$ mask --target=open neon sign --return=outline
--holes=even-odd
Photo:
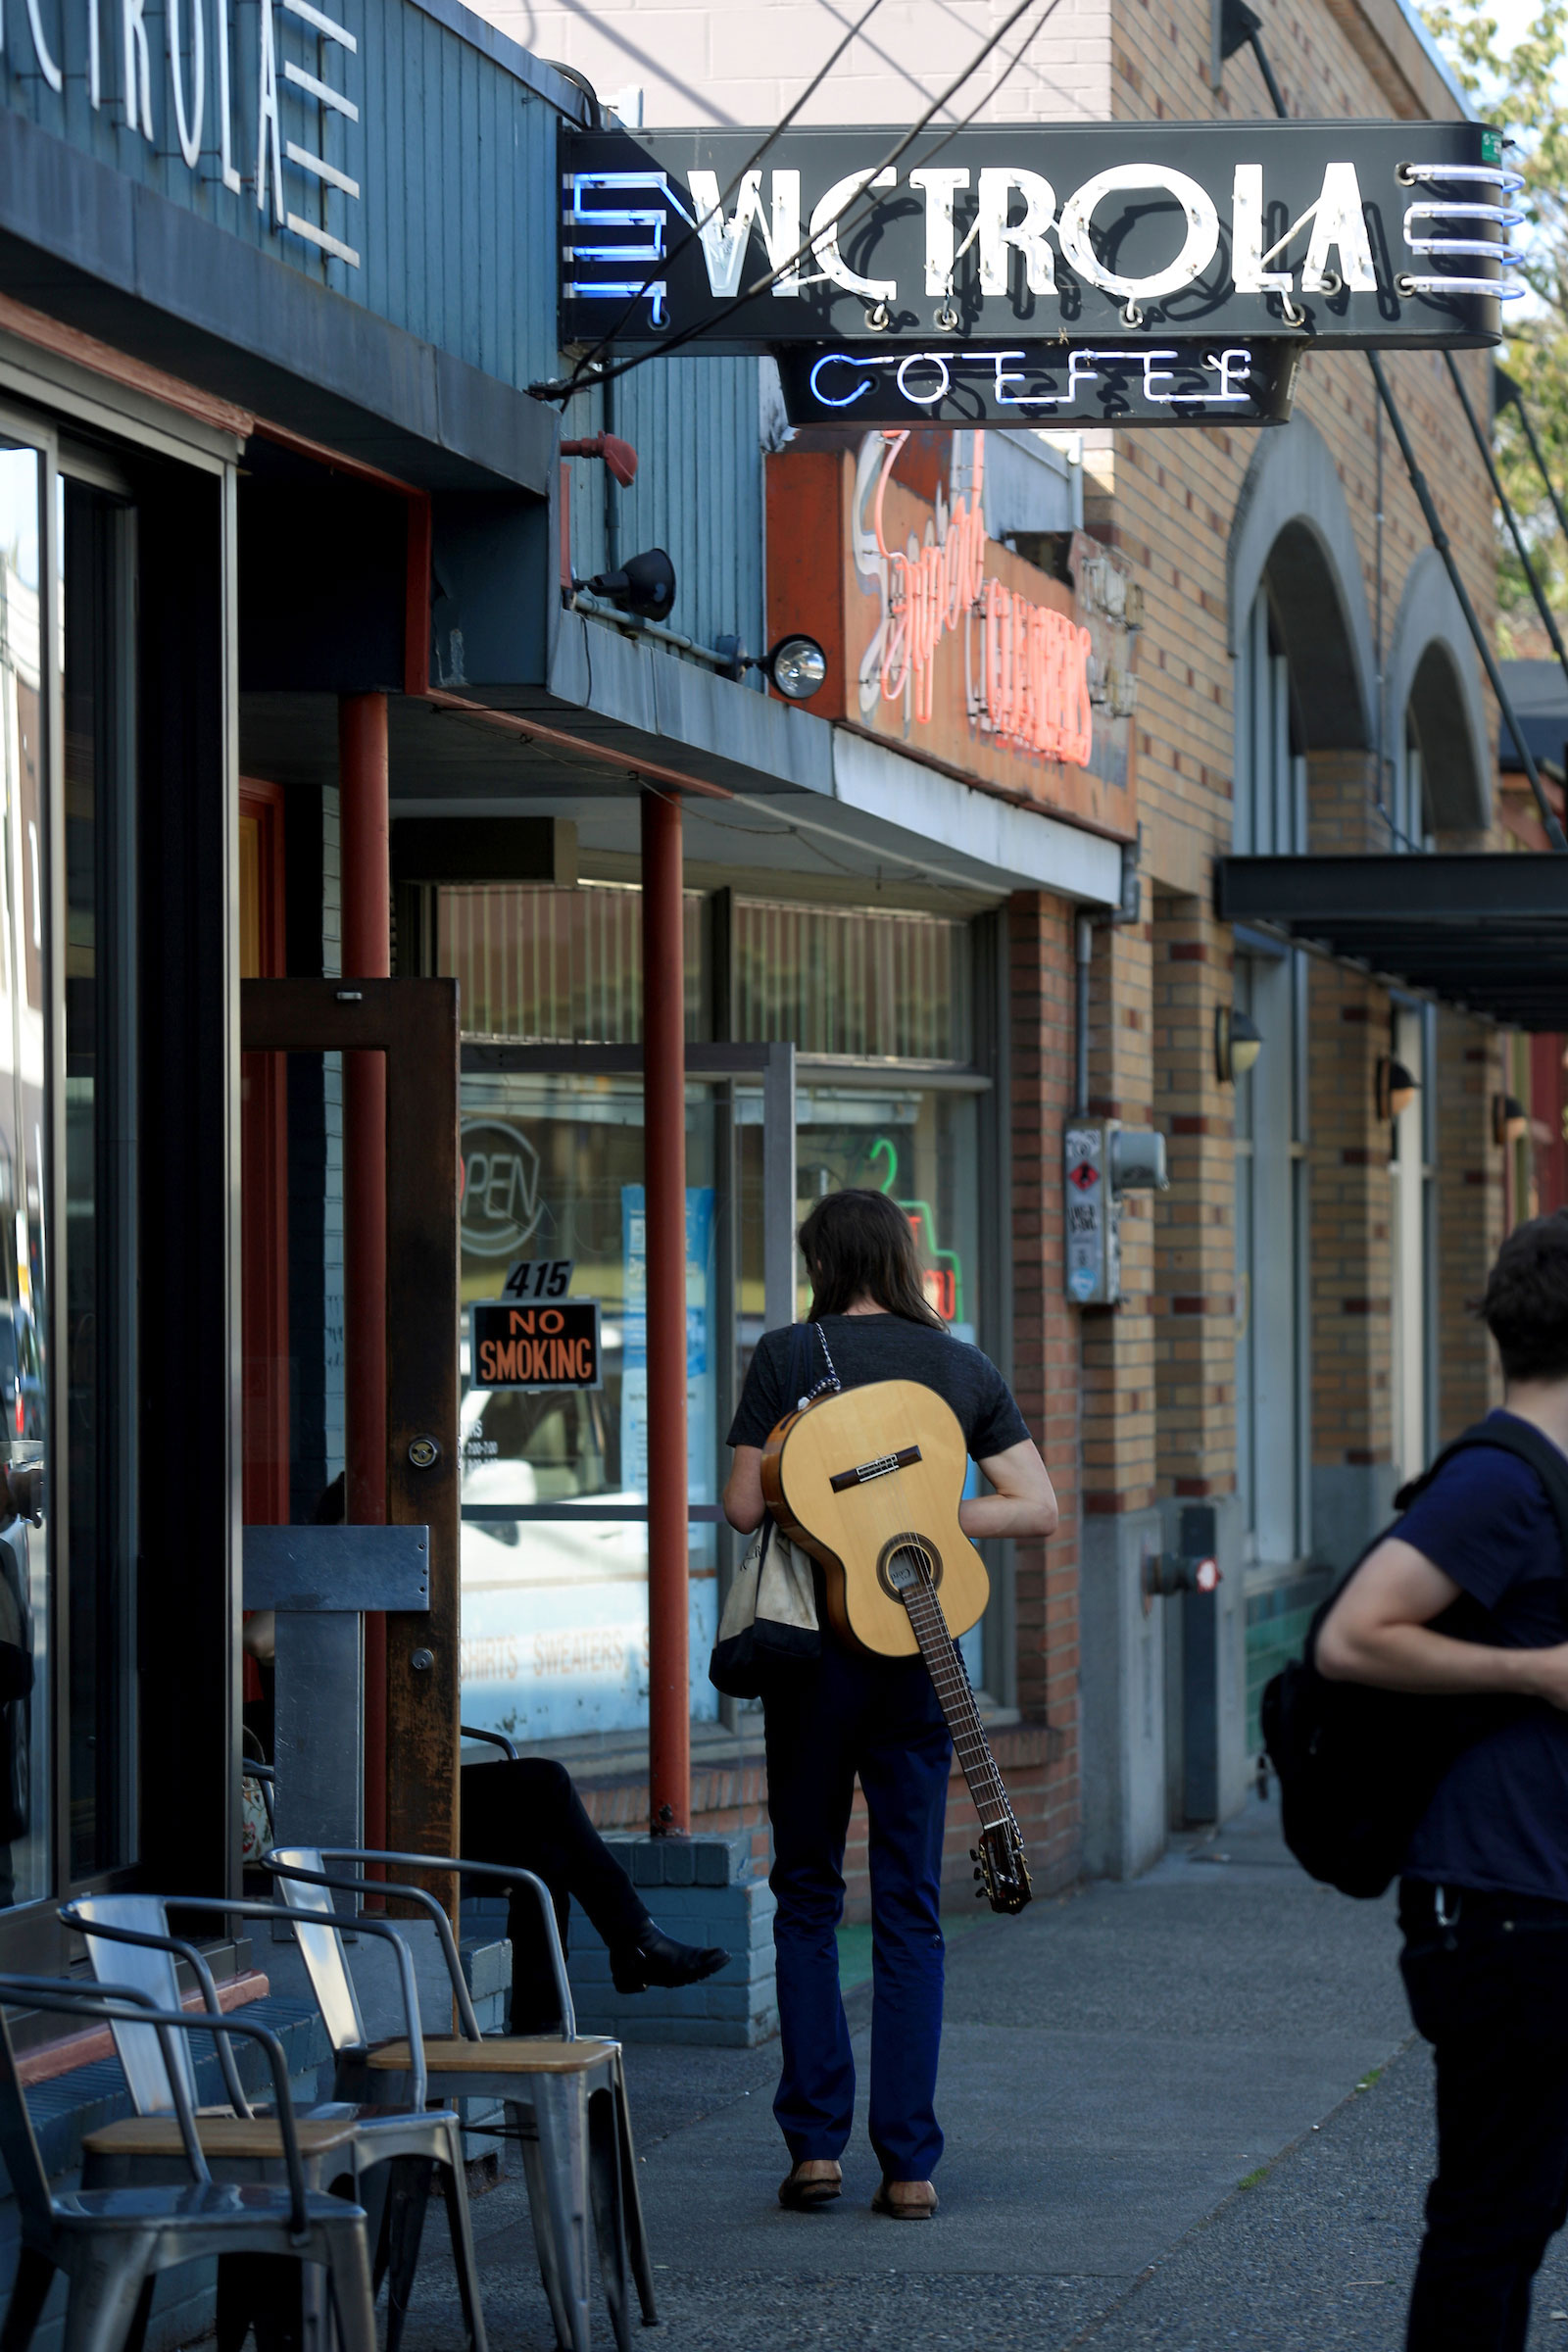
[[[1056,609],[1034,602],[984,571],[990,543],[982,510],[984,436],[976,435],[972,492],[937,514],[934,537],[913,553],[888,546],[884,513],[887,485],[908,431],[891,430],[879,435],[884,450],[872,505],[871,527],[886,605],[883,624],[868,651],[860,678],[890,704],[906,697],[916,725],[933,720],[936,659],[944,637],[963,631],[969,717],[1002,745],[1087,769],[1094,731],[1090,685],[1091,632]]]

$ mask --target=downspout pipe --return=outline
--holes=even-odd
[[[1074,1116],[1087,1117],[1089,1106],[1089,1051],[1090,984],[1094,926],[1091,916],[1080,914],[1076,923]]]

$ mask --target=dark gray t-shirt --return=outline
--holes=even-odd
[[[821,1317],[821,1330],[833,1367],[845,1389],[887,1380],[907,1380],[931,1388],[951,1405],[961,1425],[970,1455],[981,1461],[1028,1440],[1030,1433],[1001,1373],[980,1349],[941,1330],[890,1314]],[[790,1391],[790,1365],[796,1326],[765,1333],[757,1347],[727,1443],[763,1448],[773,1428],[800,1400]],[[821,1342],[812,1330],[805,1352],[807,1390],[829,1371]]]

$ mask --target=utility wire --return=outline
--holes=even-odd
[[[1463,408],[1475,443],[1482,456],[1496,500],[1511,536],[1535,604],[1563,673],[1568,679],[1568,652],[1529,554],[1517,516],[1505,491],[1486,436],[1450,351],[1444,353],[1449,376]]]
[[[723,210],[749,172],[759,166],[771,145],[787,130],[881,5],[881,0],[870,0],[859,19],[848,28],[830,56],[725,188],[714,207],[689,230],[668,256],[660,262],[592,349],[576,363],[568,391],[579,387],[601,353],[611,345],[640,302],[650,293],[659,272],[667,272],[684,257],[712,218],[722,219]]]
[[[815,255],[818,245],[836,232],[864,191],[863,187],[853,196],[790,257],[752,282],[710,318],[695,322],[611,368],[598,368],[587,381],[598,385],[614,381],[656,358],[668,357],[696,339],[710,336],[734,315]],[[896,164],[965,82],[969,80],[1037,0],[1020,0],[966,66],[869,172],[865,184]],[[562,400],[578,386],[575,378],[529,386],[532,397]],[[1034,30],[1038,31],[1060,1],[1049,0]],[[995,95],[995,85],[980,103]]]
[[[1551,503],[1559,529],[1568,541],[1568,518],[1553,481],[1523,397],[1522,387],[1502,370],[1494,368],[1494,376],[1506,387],[1504,403],[1510,402],[1515,406],[1533,458]]]
[[[1366,354],[1380,401],[1392,426],[1433,544],[1443,562],[1504,721],[1516,748],[1552,853],[1568,855],[1568,838],[1550,803],[1495,658],[1480,622],[1428,484],[1417,459],[1378,352],[1370,350]],[[1246,36],[1262,71],[1277,118],[1288,119],[1284,100],[1265,57],[1258,31],[1250,29]],[[1456,384],[1459,380],[1450,356],[1448,364]],[[1470,404],[1465,400],[1466,411],[1476,426]]]

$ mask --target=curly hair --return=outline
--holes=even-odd
[[[1568,1209],[1523,1222],[1504,1240],[1490,1274],[1478,1310],[1497,1345],[1505,1377],[1511,1381],[1568,1379]]]

